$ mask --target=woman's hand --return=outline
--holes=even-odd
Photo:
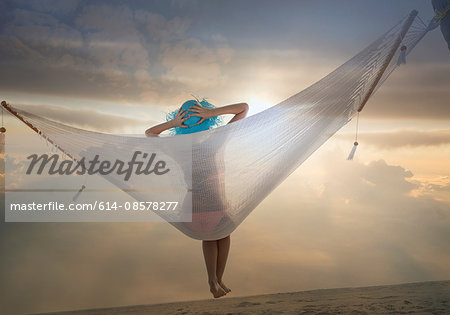
[[[150,128],[145,131],[146,136],[150,137],[151,136],[155,136],[168,129],[175,127],[187,128],[188,126],[184,124],[184,121],[188,119],[191,116],[187,115],[186,117],[186,110],[181,110],[181,107],[180,109],[176,115],[172,120],[159,124]]]
[[[190,126],[185,125],[184,122],[192,115],[185,115],[187,111],[186,109],[181,109],[181,107],[177,114],[172,120],[173,127],[177,127],[186,128]]]
[[[194,103],[194,105],[190,107],[190,111],[196,113],[189,116],[196,116],[201,117],[200,121],[193,126],[201,124],[204,120],[208,119],[214,116],[216,116],[213,109],[205,107],[198,103]]]

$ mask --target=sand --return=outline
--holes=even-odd
[[[450,314],[450,281],[433,281],[393,285],[351,288],[326,289],[298,292],[262,295],[254,296],[216,299],[159,304],[132,306],[53,313],[50,314],[78,314],[82,315],[117,314],[239,314],[408,314]]]

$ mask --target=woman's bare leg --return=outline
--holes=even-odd
[[[218,250],[217,259],[216,276],[219,284],[224,290],[227,293],[231,291],[222,281],[222,278],[224,273],[227,260],[230,247],[230,236],[228,236],[224,238],[217,241]]]
[[[208,281],[210,288],[210,290],[214,297],[217,298],[225,295],[226,291],[219,285],[217,277],[218,250],[218,241],[203,241],[202,244],[203,252],[206,266],[208,275]]]

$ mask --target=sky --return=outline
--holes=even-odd
[[[219,106],[239,102],[247,102],[253,115],[293,95],[325,76],[372,42],[415,8],[425,23],[434,15],[430,1],[417,0],[375,1],[194,1],[67,1],[1,1],[0,10],[5,13],[0,22],[0,98],[69,125],[110,133],[141,133],[150,126],[164,120],[165,114],[178,107],[193,94]],[[351,122],[329,140],[265,199],[232,235],[232,246],[225,276],[226,282],[236,296],[337,287],[374,285],[450,279],[450,105],[450,54],[440,29],[428,33],[407,58],[407,63],[396,70],[370,100],[360,115],[358,140],[360,144],[354,161],[345,161],[354,140],[355,121]],[[1,271],[0,302],[11,314],[166,302],[210,298],[200,243],[186,237],[167,223],[6,223],[2,222],[0,228]],[[30,133],[22,123],[5,113],[5,125],[9,133]]]

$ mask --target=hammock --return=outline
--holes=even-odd
[[[223,238],[230,234],[270,192],[274,189],[317,149],[364,107],[369,98],[397,66],[401,54],[406,55],[428,30],[414,10],[405,18],[347,62],[313,85],[276,105],[239,121],[210,130],[173,137],[156,137],[144,138],[113,136],[106,137],[98,133],[70,127],[11,106],[3,102],[3,107],[20,119],[40,135],[45,137],[72,158],[78,159],[95,144],[103,152],[113,154],[145,147],[157,148],[176,159],[180,167],[171,172],[170,182],[173,187],[184,187],[179,196],[186,196],[186,205],[192,208],[192,222],[168,222],[193,239],[212,240]],[[137,189],[152,183],[130,181],[125,183],[110,176],[106,178],[139,201],[147,201],[151,193]],[[175,138],[189,143],[189,150],[179,149],[174,145]],[[159,213],[166,221],[175,221],[169,212]],[[77,141],[73,141],[73,135],[77,135]],[[192,171],[186,172],[184,166]],[[192,182],[192,188],[187,184]]]

